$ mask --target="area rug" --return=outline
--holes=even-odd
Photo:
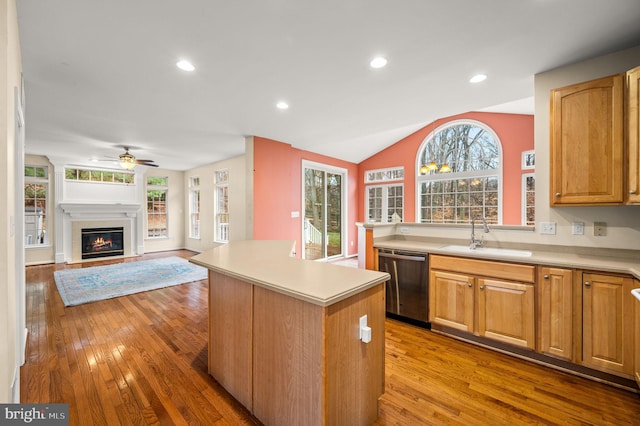
[[[170,257],[133,262],[120,263],[111,265],[74,269],[59,270],[54,272],[54,278],[60,294],[65,306],[72,306],[136,293],[201,280],[208,279],[207,269],[193,264],[182,258],[174,256]]]

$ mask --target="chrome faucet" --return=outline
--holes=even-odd
[[[473,218],[471,224],[471,236],[470,249],[474,250],[478,247],[483,245],[483,235],[481,235],[480,239],[476,241],[475,234],[475,222],[477,219],[482,220],[483,226],[483,233],[489,233],[489,228],[485,217],[481,217],[479,218]]]

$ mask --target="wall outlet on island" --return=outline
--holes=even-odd
[[[400,227],[400,233],[403,234],[408,234],[409,232],[409,228],[407,227]]]
[[[557,234],[556,233],[556,223],[554,222],[540,222],[540,234],[553,235]]]

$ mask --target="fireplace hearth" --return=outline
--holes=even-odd
[[[82,246],[81,259],[87,259],[124,255],[124,227],[109,227],[107,228],[85,228],[81,229]]]

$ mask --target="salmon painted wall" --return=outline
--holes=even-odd
[[[425,138],[436,128],[453,120],[468,119],[479,121],[492,128],[499,138],[502,145],[503,161],[503,224],[521,224],[521,175],[533,170],[521,170],[521,153],[525,151],[534,149],[534,119],[533,115],[470,112],[437,120],[371,157],[359,164],[358,175],[358,183],[361,183],[361,188],[358,192],[358,221],[365,221],[365,199],[364,172],[368,170],[403,166],[405,171],[404,190],[404,222],[416,222],[416,189],[415,185],[416,167],[416,158],[420,147]]]
[[[302,228],[302,161],[306,160],[346,169],[348,174],[346,200],[348,212],[346,229],[347,255],[357,254],[357,228],[355,224],[360,208],[358,202],[358,165],[349,162],[294,148],[289,144],[255,136],[253,140],[254,160],[254,221],[253,238],[257,240],[278,239],[290,239],[296,241],[296,252],[299,258],[301,252]],[[299,211],[299,217],[293,219],[290,214]]]

